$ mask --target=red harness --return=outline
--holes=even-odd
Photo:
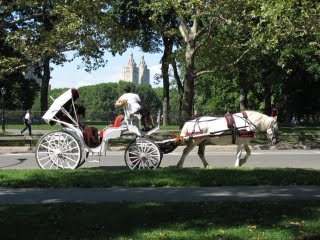
[[[252,138],[254,137],[254,133],[253,131],[241,130],[237,129],[236,125],[235,124],[234,116],[229,114],[228,114],[224,116],[226,120],[227,124],[227,127],[230,129],[236,129],[236,132],[237,136],[244,138]],[[242,115],[245,120],[246,118],[247,120],[248,116],[246,112],[242,112]]]
[[[236,127],[235,125],[235,121],[233,115],[229,114],[225,114],[227,115],[224,115],[224,117],[227,123],[227,126],[230,130],[230,128],[234,128]]]
[[[252,131],[242,130],[238,130],[238,136],[244,138],[253,138],[254,136],[254,132]],[[248,116],[246,112],[242,112],[243,118],[246,119],[248,118]]]

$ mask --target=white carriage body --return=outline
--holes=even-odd
[[[88,146],[85,142],[83,132],[78,123],[78,119],[74,119],[68,110],[72,107],[74,112],[76,111],[74,101],[78,99],[79,95],[76,89],[69,89],[57,98],[43,116],[44,121],[50,125],[60,125],[61,127],[60,131],[52,132],[44,136],[38,142],[36,150],[36,158],[40,167],[44,169],[56,167],[57,168],[67,168],[74,169],[81,165],[88,157],[90,153],[99,156],[99,162],[101,154],[107,155],[108,145],[109,140],[120,138],[122,134],[126,132],[134,134],[136,139],[134,144],[129,145],[125,156],[126,164],[133,170],[137,165],[138,160],[133,161],[129,159],[140,157],[139,163],[143,157],[144,162],[148,161],[152,162],[150,163],[140,165],[144,168],[149,166],[155,168],[159,166],[162,156],[158,146],[147,139],[142,139],[142,137],[147,137],[159,129],[160,119],[160,111],[158,114],[158,119],[159,119],[157,127],[148,132],[144,133],[140,131],[140,122],[141,116],[136,114],[130,116],[126,110],[126,106],[124,106],[124,119],[119,126],[113,127],[107,126],[103,131],[100,145],[93,147]],[[144,158],[149,154],[141,153],[143,146],[140,144],[147,144],[158,151],[156,158],[160,160],[155,164],[149,159]],[[131,151],[139,151],[137,154]],[[129,150],[131,145],[133,150]],[[75,153],[79,149],[80,153]],[[66,150],[68,154],[64,153]],[[63,163],[68,162],[67,165]],[[129,165],[133,162],[131,166]]]

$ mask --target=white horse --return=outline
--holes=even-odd
[[[186,157],[195,146],[199,146],[198,150],[198,154],[205,168],[210,168],[209,164],[204,157],[205,146],[209,143],[220,145],[237,144],[237,152],[236,156],[235,167],[239,167],[245,163],[251,154],[249,144],[253,137],[253,132],[267,132],[267,137],[271,140],[272,144],[278,143],[278,126],[277,117],[270,117],[255,111],[245,111],[245,112],[218,118],[219,117],[202,117],[185,123],[181,131],[180,137],[189,138],[189,141],[177,165],[178,168],[182,168]],[[242,159],[241,156],[243,150],[245,150],[246,154]]]

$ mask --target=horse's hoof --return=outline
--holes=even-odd
[[[208,165],[203,168],[207,169],[213,169],[213,167],[209,165]]]
[[[246,163],[246,159],[240,159],[239,167]]]

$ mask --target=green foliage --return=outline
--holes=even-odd
[[[33,106],[35,98],[40,88],[37,82],[32,79],[24,79],[23,75],[19,73],[13,73],[11,74],[7,74],[4,78],[0,79],[0,88],[5,86],[6,92],[4,96],[4,105],[6,109],[10,110],[14,110],[18,109],[23,110],[29,109]]]
[[[141,99],[154,115],[161,107],[161,101],[155,92],[150,85],[140,85],[136,86],[132,83],[127,83],[123,81],[118,82],[120,83],[103,83],[95,85],[87,86],[80,87],[78,90],[79,94],[79,99],[75,103],[86,107],[86,121],[113,121],[118,114],[123,114],[123,109],[119,108],[115,106],[115,102],[123,93],[123,89],[125,85],[129,84],[132,88],[132,92],[138,93]],[[49,92],[49,96],[56,98],[68,89],[54,89]],[[39,111],[40,102],[40,98],[38,97],[34,106],[33,107],[33,111]],[[48,99],[49,105],[53,104],[51,98]]]
[[[151,112],[155,113],[160,109],[161,111],[162,106],[161,101],[160,99],[150,85],[142,84],[144,85],[137,85],[136,89],[136,93],[140,96],[140,98],[143,103]]]
[[[86,108],[86,120],[105,120],[112,121],[119,113],[116,108],[114,104],[118,96],[117,91],[118,93],[118,84],[114,83],[102,83],[97,85],[80,87],[78,90],[80,95],[78,103],[84,105]]]
[[[200,116],[206,116],[221,115],[225,114],[227,110],[231,110],[236,113],[239,109],[239,95],[237,91],[238,86],[235,80],[230,80],[214,78],[209,76],[202,76],[197,82],[196,91],[195,104],[194,109],[197,110]]]
[[[184,95],[182,105],[185,120],[188,116],[192,107],[202,114],[222,114],[228,109],[238,110],[238,103],[246,102],[248,108],[263,111],[268,114],[272,103],[278,105],[282,119],[289,119],[294,115],[303,120],[316,119],[320,116],[318,92],[320,75],[319,59],[320,21],[320,3],[316,1],[301,0],[303,1],[285,0],[276,1],[240,0],[235,8],[234,1],[201,1],[197,0],[183,1],[178,0],[150,1],[91,1],[87,0],[71,1],[4,0],[0,6],[0,65],[0,84],[8,88],[7,101],[9,108],[29,108],[38,90],[34,82],[24,82],[21,71],[31,65],[39,68],[42,76],[44,59],[48,63],[61,64],[80,56],[89,71],[105,65],[106,61],[102,56],[107,49],[113,53],[122,53],[129,47],[140,46],[144,51],[151,52],[160,51],[165,38],[172,38],[175,52],[162,62],[178,59],[184,88],[188,94]],[[113,118],[120,110],[114,108],[113,101],[122,94],[124,82],[117,85],[103,85],[96,87],[80,88],[81,96],[79,102],[87,106],[88,119],[98,118],[103,119]],[[160,92],[155,93],[147,87],[132,86],[152,111],[156,111],[162,104],[158,101],[162,97]],[[170,90],[170,111],[178,116],[180,97],[176,90]],[[76,54],[70,59],[66,59],[65,53],[73,49]],[[34,109],[40,109],[40,101],[37,99]],[[239,100],[240,92],[246,100]],[[48,82],[51,77],[46,74]]]

